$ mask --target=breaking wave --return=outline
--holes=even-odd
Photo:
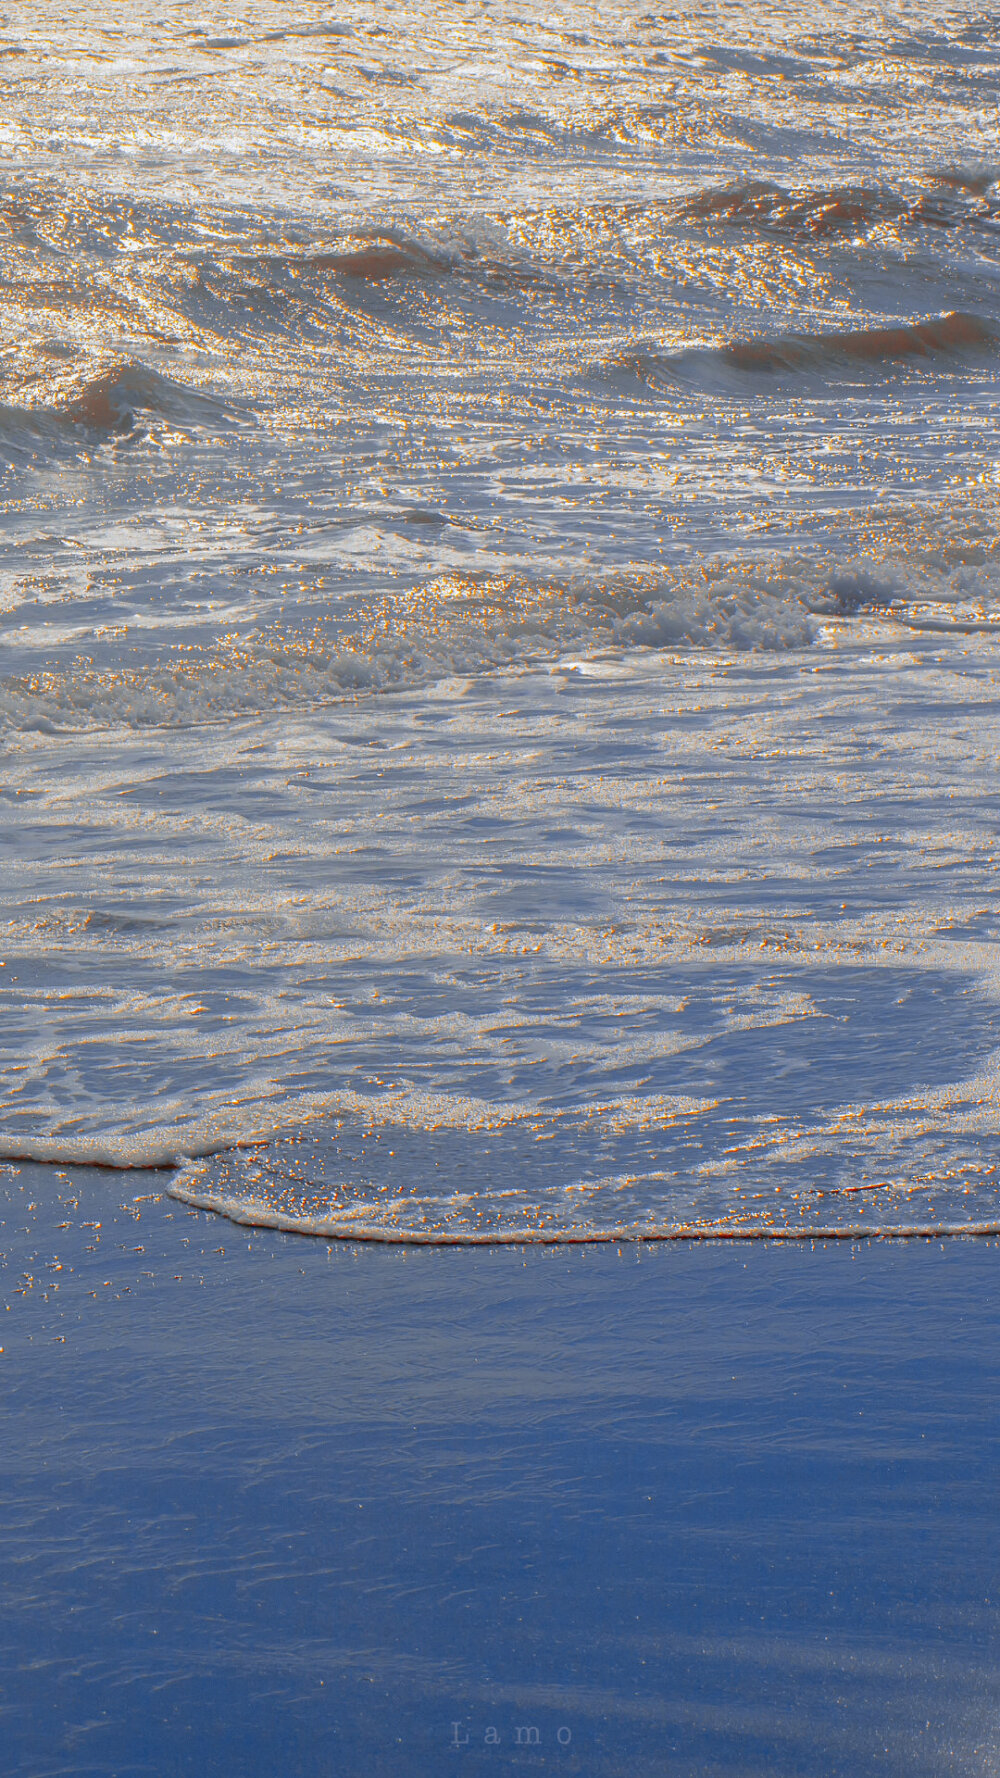
[[[708,563],[688,574],[634,575],[595,588],[539,585],[509,577],[486,580],[446,575],[410,593],[372,602],[350,630],[321,623],[308,632],[259,631],[203,649],[184,648],[147,667],[97,670],[84,667],[0,680],[0,728],[44,731],[110,726],[186,726],[224,717],[421,685],[454,674],[475,674],[537,658],[550,658],[569,646],[708,647],[759,652],[803,648],[814,640],[818,620],[806,599],[820,597],[826,580],[814,585],[794,574]]]
[[[805,373],[834,374],[839,370],[864,368],[887,369],[899,363],[994,352],[1000,342],[1000,329],[980,316],[961,312],[951,312],[919,322],[816,333],[791,333],[769,337],[733,339],[718,347],[693,348],[677,353],[660,352],[651,344],[642,343],[605,359],[604,370],[614,376],[624,373],[653,391],[678,381],[705,375],[716,380],[720,373],[755,374]]]
[[[261,1200],[234,1198],[196,1188],[189,1172],[168,1186],[168,1195],[194,1208],[217,1214],[241,1226],[263,1228],[320,1239],[407,1246],[603,1245],[607,1244],[712,1241],[787,1241],[903,1239],[938,1239],[946,1237],[983,1237],[1000,1235],[1000,1221],[926,1222],[874,1224],[813,1222],[791,1225],[775,1221],[737,1221],[695,1223],[631,1224],[576,1228],[538,1227],[528,1223],[497,1229],[455,1228],[415,1229],[379,1227],[377,1223],[343,1217],[301,1216],[282,1211]]]
[[[959,550],[955,561],[921,566],[916,557],[879,559],[870,546],[855,559],[705,557],[682,569],[624,573],[604,582],[534,582],[520,577],[444,574],[411,591],[361,602],[350,620],[321,620],[299,631],[272,627],[169,650],[145,665],[95,667],[79,661],[64,669],[0,678],[0,730],[52,733],[101,728],[187,727],[243,716],[419,687],[454,675],[475,676],[537,661],[554,661],[567,650],[644,649],[769,653],[809,648],[825,620],[878,614],[916,629],[991,630],[1000,624],[1000,591],[989,550]]]
[[[367,236],[348,241],[341,250],[294,255],[273,256],[256,264],[295,274],[330,274],[339,279],[381,282],[392,278],[434,275],[449,270],[448,263],[424,249],[418,243],[374,231]]]
[[[559,281],[553,272],[480,247],[462,229],[442,230],[440,238],[423,242],[404,232],[375,226],[346,234],[332,245],[303,250],[270,251],[230,256],[193,256],[169,262],[158,275],[162,301],[171,311],[196,327],[209,328],[222,339],[276,331],[292,337],[313,330],[326,335],[352,323],[372,302],[383,316],[385,297],[391,293],[420,292],[441,283],[492,296],[503,290],[548,288]]]
[[[491,105],[479,110],[455,110],[444,116],[392,122],[385,132],[390,139],[436,149],[516,157],[518,161],[580,156],[582,152],[603,160],[646,153],[656,156],[664,149],[703,151],[707,145],[759,148],[765,140],[778,140],[783,131],[722,105],[676,93],[669,99],[655,97],[615,103],[596,97],[570,108],[537,109],[527,105]]]
[[[0,454],[14,463],[47,447],[56,452],[105,438],[132,435],[149,419],[161,419],[182,430],[220,424],[233,415],[230,406],[215,397],[170,379],[138,360],[120,359],[95,370],[54,377],[46,362],[33,378],[18,378],[20,401],[0,402]]]
[[[289,221],[222,207],[208,216],[146,200],[26,184],[0,191],[1,258],[13,334],[29,342],[39,363],[0,413],[0,448],[15,456],[36,450],[67,425],[126,432],[146,412],[183,424],[209,422],[204,396],[133,358],[110,360],[109,340],[202,347],[238,366],[246,350],[322,344],[369,353],[393,345],[393,329],[401,324],[404,348],[422,331],[436,341],[455,321],[456,304],[473,326],[492,327],[498,298],[521,291],[559,297],[550,310],[540,301],[533,312],[563,325],[565,301],[596,298],[606,308],[609,290],[661,305],[668,254],[682,231],[702,240],[721,229],[753,230],[810,241],[849,240],[888,230],[896,239],[908,229],[971,226],[1000,230],[1000,196],[983,168],[927,174],[923,189],[908,194],[877,185],[788,188],[766,181],[748,181],[681,194],[563,205],[541,202],[536,211],[446,209],[433,214],[395,212]],[[640,142],[644,131],[718,132],[720,119],[676,113],[668,106],[589,114],[564,127],[525,111],[450,118],[440,141],[550,150],[561,141]],[[865,331],[736,343],[727,362],[748,369],[747,347],[757,348],[757,368],[801,368],[815,359],[865,357]],[[75,388],[46,394],[45,345],[53,329],[87,342],[89,366]],[[929,337],[935,323],[921,321],[913,330],[872,329],[870,357],[877,354],[879,335],[908,330],[911,343],[889,346],[889,356],[967,347],[977,341]],[[675,373],[677,361],[651,347],[632,353],[632,366],[644,381]],[[978,304],[981,295],[949,287],[957,300]]]

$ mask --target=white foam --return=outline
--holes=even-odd
[[[301,706],[370,692],[415,688],[450,676],[478,674],[563,653],[568,646],[718,647],[749,652],[776,652],[810,646],[820,625],[803,600],[814,589],[815,569],[756,585],[753,571],[728,575],[717,567],[710,575],[639,576],[593,590],[443,576],[413,594],[383,602],[375,617],[346,632],[321,623],[308,633],[251,632],[235,643],[164,655],[154,666],[88,667],[0,680],[0,727],[49,731],[120,725],[131,727],[188,726],[239,714]]]
[[[879,1224],[814,1222],[801,1226],[765,1221],[719,1222],[697,1225],[678,1223],[628,1223],[604,1227],[542,1228],[528,1224],[502,1229],[385,1227],[351,1213],[334,1216],[296,1216],[276,1209],[265,1201],[251,1196],[232,1197],[199,1188],[195,1171],[190,1168],[171,1181],[168,1194],[191,1207],[215,1213],[239,1225],[322,1239],[406,1246],[460,1247],[544,1245],[549,1246],[718,1241],[783,1241],[921,1239],[1000,1236],[1000,1220],[934,1221]]]

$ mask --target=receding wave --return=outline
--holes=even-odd
[[[167,1172],[166,1192],[181,1202],[245,1226],[326,1240],[414,1246],[564,1245],[706,1241],[924,1239],[1000,1235],[1000,1195],[980,1155],[970,1153],[934,1168],[926,1117],[920,1120],[917,1169],[896,1163],[884,1178],[867,1178],[871,1156],[845,1154],[834,1167],[838,1182],[820,1176],[832,1158],[817,1149],[813,1174],[789,1191],[745,1157],[746,1186],[717,1188],[711,1163],[698,1167],[715,1101],[675,1097],[615,1101],[552,1114],[532,1105],[488,1105],[475,1100],[341,1092],[293,1096],[271,1110],[227,1107],[177,1123],[47,1137],[3,1136],[0,1155],[11,1162]],[[691,1142],[689,1168],[678,1173],[673,1145]],[[661,1168],[649,1164],[650,1137],[658,1135],[664,1150]]]
[[[664,1111],[662,1168],[603,1169],[601,1149],[607,1138],[600,1113],[585,1120],[590,1149],[574,1152],[554,1123],[536,1116],[486,1134],[480,1128],[471,1142],[461,1131],[436,1129],[416,1141],[403,1127],[368,1124],[362,1132],[338,1122],[334,1135],[294,1136],[280,1143],[189,1161],[176,1172],[166,1190],[182,1202],[241,1224],[323,1239],[429,1246],[564,1245],[634,1241],[866,1239],[1000,1234],[1000,1203],[995,1187],[981,1180],[981,1168],[951,1168],[948,1180],[866,1179],[862,1166],[851,1179],[812,1187],[805,1178],[794,1188],[755,1178],[742,1190],[718,1191],[670,1167],[672,1135],[679,1125],[704,1134],[695,1106]]]
[[[817,335],[793,334],[773,339],[734,340],[722,349],[721,356],[741,370],[764,371],[807,368],[843,358],[878,364],[910,357],[925,357],[943,353],[995,348],[998,342],[997,330],[978,316],[960,312],[954,312],[909,325],[841,330]]]
[[[262,1145],[190,1159],[167,1188],[185,1202],[245,1224],[323,1238],[424,1244],[565,1243],[624,1240],[781,1239],[991,1233],[1000,1229],[1000,1187],[991,1151],[996,1058],[987,1058],[970,1076],[939,1089],[819,1109],[813,1120],[741,1113],[732,1099],[646,1091],[556,1107],[544,1101],[503,1102],[402,1090],[344,1096],[325,1118]]]

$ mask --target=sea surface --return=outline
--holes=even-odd
[[[1000,1228],[996,1149],[1000,1043],[997,756],[1000,745],[1000,13],[966,5],[728,4],[649,13],[621,3],[94,4],[39,2],[0,19],[0,460],[0,795],[0,1155],[67,1166],[169,1166],[176,1196],[248,1223],[332,1235],[453,1242]]]

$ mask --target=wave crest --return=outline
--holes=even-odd
[[[769,181],[750,181],[706,189],[663,206],[672,219],[686,223],[715,223],[728,227],[759,230],[805,240],[839,236],[860,237],[886,227],[898,231],[927,226],[949,228],[994,221],[1000,216],[1000,201],[991,194],[995,176],[954,173],[934,175],[934,189],[914,195],[899,193],[883,186],[845,186],[786,188]]]
[[[945,546],[900,554],[893,538],[859,531],[850,550],[813,555],[704,557],[674,569],[631,571],[603,581],[536,582],[521,577],[444,574],[410,591],[360,602],[349,620],[321,620],[307,629],[264,628],[169,650],[143,666],[72,667],[0,679],[0,731],[73,732],[96,728],[184,727],[390,691],[404,691],[456,675],[469,677],[540,661],[555,662],[568,651],[600,652],[609,649],[710,650],[769,653],[809,648],[825,621],[870,613],[916,629],[993,630],[1000,604],[989,519],[980,542],[961,533]]]
[[[659,350],[654,342],[642,341],[605,359],[602,367],[605,374],[628,377],[655,394],[679,381],[703,380],[724,386],[734,372],[741,380],[748,374],[816,373],[820,376],[867,369],[884,372],[900,362],[993,353],[1000,344],[1000,332],[994,324],[975,314],[955,311],[917,322],[816,333],[792,333],[752,338],[736,338],[714,347],[694,347],[674,353]]]
[[[193,429],[209,424],[218,425],[233,417],[233,410],[218,398],[165,376],[137,359],[117,359],[101,366],[53,376],[48,359],[32,374],[22,371],[14,388],[6,387],[7,400],[0,404],[0,455],[13,462],[47,449],[57,452],[98,439],[132,434],[149,418],[165,420],[178,429]],[[15,392],[21,400],[9,399]]]

